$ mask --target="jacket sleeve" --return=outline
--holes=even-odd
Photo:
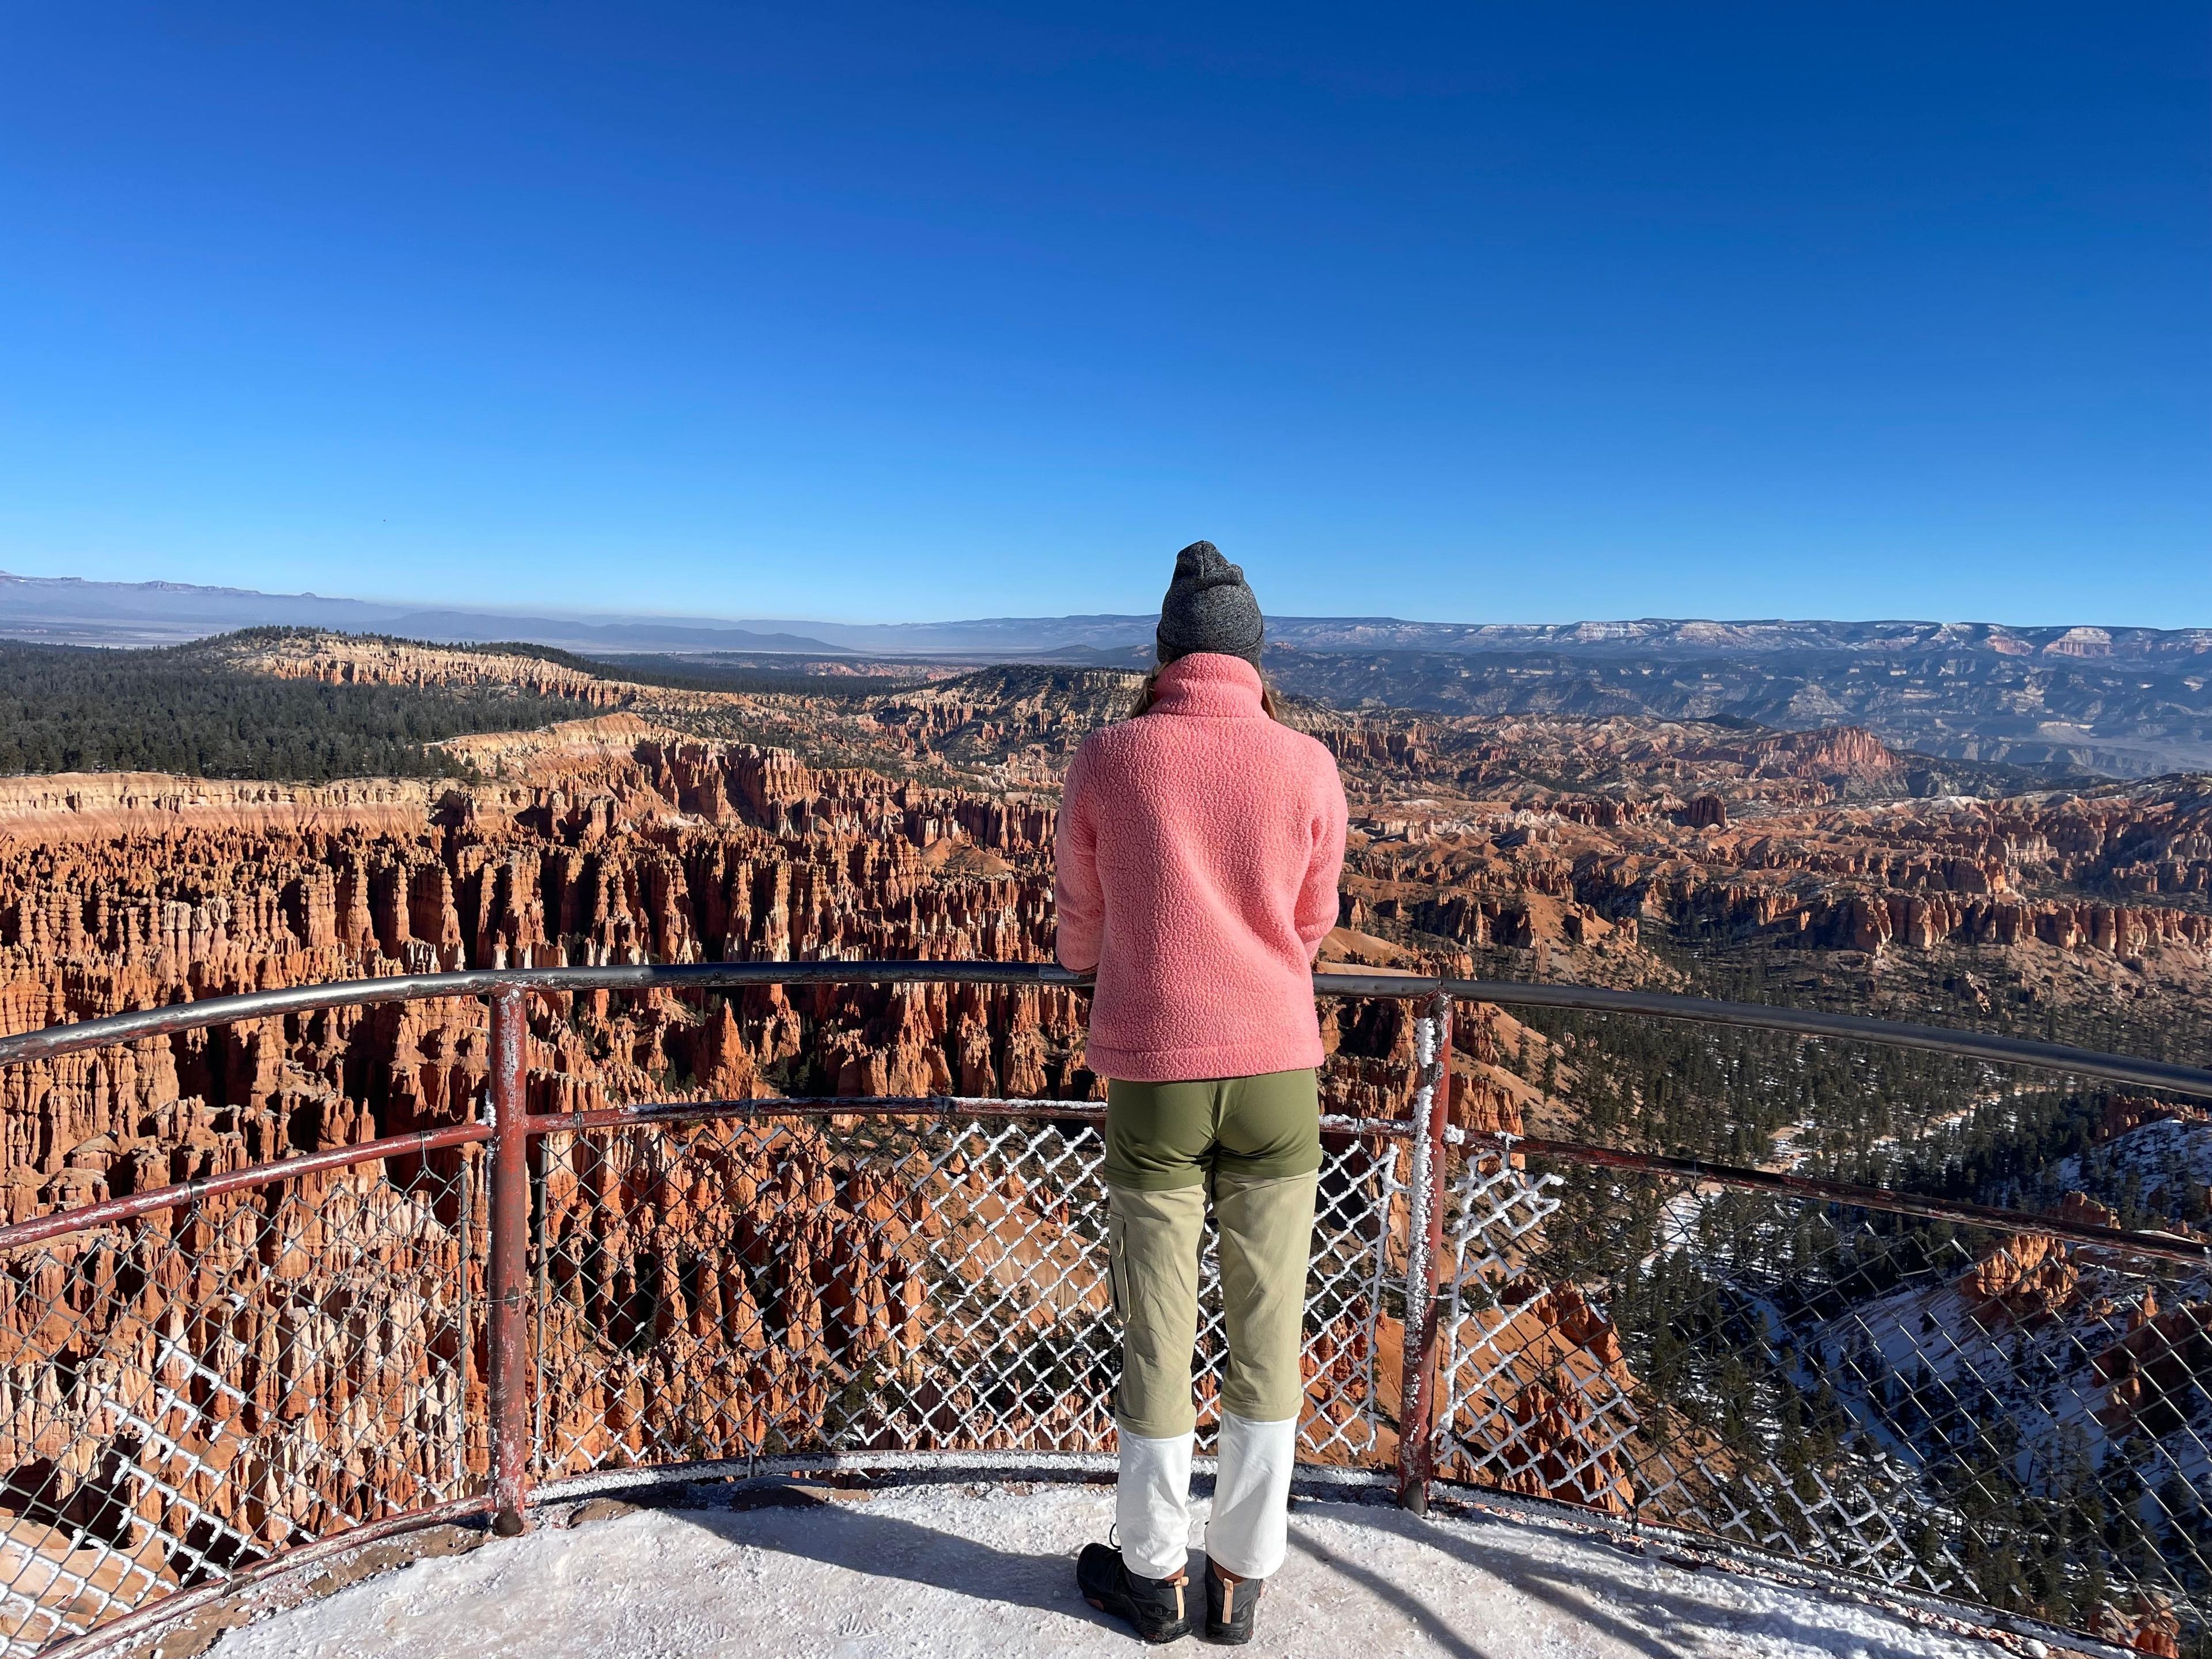
[[[1296,908],[1295,924],[1310,958],[1316,955],[1328,933],[1337,925],[1340,908],[1339,887],[1346,842],[1347,809],[1340,779],[1333,757],[1322,750],[1310,860]]]
[[[1055,875],[1054,890],[1056,921],[1055,955],[1060,965],[1078,972],[1090,972],[1098,967],[1104,898],[1097,873],[1095,806],[1091,778],[1092,748],[1086,740],[1072,763],[1066,781],[1055,830]]]

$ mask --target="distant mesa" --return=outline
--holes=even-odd
[[[1384,617],[1270,617],[1267,668],[1282,690],[1340,708],[1394,708],[1432,714],[1744,721],[1784,731],[1862,726],[1882,742],[1945,763],[1926,770],[1929,790],[1989,765],[2033,768],[2053,783],[2212,769],[2212,629],[2161,629],[2081,624],[2029,627],[1965,622],[1654,618],[1524,623],[1432,623]],[[644,615],[558,616],[406,605],[165,582],[115,583],[0,574],[0,637],[64,646],[166,647],[249,628],[308,629],[448,646],[514,642],[608,658],[710,660],[725,669],[847,672],[1030,662],[1127,671],[1150,666],[1155,617],[1108,613],[902,623],[776,623]]]
[[[912,623],[855,623],[631,615],[560,617],[371,602],[303,592],[289,596],[168,581],[125,583],[0,574],[0,636],[100,645],[173,643],[250,627],[284,625],[389,634],[441,643],[515,641],[600,650],[1079,658],[1150,647],[1156,617],[1112,613]],[[1644,619],[1540,623],[1417,622],[1392,617],[1273,617],[1267,620],[1270,644],[1303,651],[1563,652],[1681,656],[1773,652],[1898,653],[1948,651],[2154,662],[2212,659],[2212,628],[2172,629],[1901,621]]]

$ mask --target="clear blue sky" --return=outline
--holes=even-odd
[[[0,568],[464,602],[878,620],[1152,608],[1176,546],[1206,535],[1246,563],[1270,611],[1468,619],[1784,615],[2212,624],[2212,15],[2200,3],[1318,6],[306,4],[79,4],[0,9]]]

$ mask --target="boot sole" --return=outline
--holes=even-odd
[[[1156,1633],[1146,1632],[1131,1613],[1097,1599],[1085,1596],[1086,1603],[1095,1609],[1105,1613],[1129,1625],[1141,1641],[1152,1645],[1164,1645],[1181,1639],[1191,1632],[1188,1621],[1179,1627],[1169,1626]]]

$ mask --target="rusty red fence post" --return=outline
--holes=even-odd
[[[532,1452],[528,1387],[528,1268],[530,1204],[526,1077],[527,1022],[524,992],[501,988],[491,997],[490,1047],[491,1095],[494,1114],[488,1275],[491,1492],[495,1534],[510,1536],[526,1530],[526,1505]]]
[[[1425,1514],[1434,1466],[1439,1349],[1438,1285],[1443,1241],[1446,1130],[1449,1118],[1453,999],[1440,991],[1421,1013],[1416,1032],[1417,1085],[1414,1105],[1419,1128],[1412,1144],[1407,1265],[1401,1350],[1402,1389],[1400,1429],[1398,1497],[1401,1505],[1416,1514]]]

